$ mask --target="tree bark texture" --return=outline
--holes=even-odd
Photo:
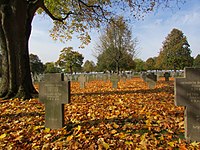
[[[2,80],[0,92],[0,96],[5,99],[15,98],[30,99],[34,94],[38,94],[34,87],[32,83],[30,69],[28,43],[31,31],[31,25],[34,14],[34,11],[30,11],[30,6],[27,0],[9,0],[2,3],[4,4],[0,3],[0,48],[2,52]]]

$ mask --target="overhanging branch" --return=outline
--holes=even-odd
[[[44,3],[45,2],[41,3],[40,7],[47,13],[52,20],[54,20],[62,22],[67,19],[70,15],[75,14],[71,11],[70,10],[67,14],[66,12],[66,16],[62,18],[55,17],[48,9],[45,5]]]
[[[96,12],[95,8],[100,10],[101,13],[103,18],[107,20],[107,21],[110,19],[107,19],[104,13],[104,12],[103,8],[99,5],[89,5],[84,2],[85,1],[79,0],[78,0],[79,6],[81,9],[81,5],[80,4],[84,5],[86,7],[91,8],[95,15],[96,13],[97,16],[101,16]]]

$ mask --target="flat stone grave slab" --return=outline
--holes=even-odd
[[[175,78],[175,105],[178,106],[186,106],[184,118],[185,132],[185,137],[187,141],[196,141],[200,142],[200,68],[185,68],[185,72],[184,77],[179,78]]]
[[[43,79],[44,80],[39,83],[39,101],[45,104],[45,127],[53,129],[58,129],[63,127],[64,125],[64,104],[66,104],[70,103],[70,81],[64,81],[64,74],[59,74],[55,73],[57,74],[45,74]]]

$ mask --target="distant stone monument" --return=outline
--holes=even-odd
[[[83,74],[81,74],[78,78],[79,84],[80,82],[80,87],[81,89],[85,88],[86,76]]]
[[[146,75],[146,81],[148,85],[149,88],[152,89],[155,87],[157,81],[157,77],[154,73],[150,73]]]
[[[120,79],[124,82],[126,82],[127,78],[127,75],[124,73],[120,75]]]
[[[186,106],[184,118],[185,120],[185,137],[187,141],[196,141],[200,142],[200,68],[185,68],[185,72],[184,77],[180,78],[175,78],[175,105],[180,106]]]
[[[110,80],[112,83],[112,88],[116,88],[114,89],[118,88],[119,76],[117,74],[113,74],[110,76]]]
[[[45,127],[53,129],[58,129],[63,127],[64,125],[64,104],[70,103],[70,81],[64,81],[64,74],[59,74],[55,73],[57,74],[45,74],[44,78],[42,79],[44,80],[39,83],[39,101],[45,104]]]
[[[146,78],[147,76],[146,72],[142,72],[140,76],[141,78],[141,80],[142,78],[144,82],[146,82]]]

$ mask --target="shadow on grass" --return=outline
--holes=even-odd
[[[87,129],[91,128],[92,127],[99,127],[101,123],[106,124],[111,124],[113,125],[114,123],[118,125],[120,127],[116,128],[112,128],[115,129],[119,132],[117,133],[123,132],[121,133],[126,133],[127,131],[128,130],[121,128],[126,124],[130,124],[134,125],[139,124],[145,124],[145,118],[132,118],[128,117],[126,118],[121,118],[123,119],[119,118],[105,119],[89,120],[85,121],[79,123],[67,122],[65,125],[66,130],[73,132],[73,129],[79,126],[83,126],[88,128]],[[148,129],[143,129],[139,130],[135,129],[133,130],[129,130],[128,133],[140,133],[145,134],[143,133],[149,132]]]
[[[0,115],[0,118],[5,118],[16,119],[24,117],[31,117],[42,116],[46,115],[43,113],[33,112],[23,113],[25,112],[21,113],[16,113],[8,114]]]
[[[91,96],[94,95],[112,95],[116,94],[119,95],[138,93],[158,93],[162,91],[171,92],[171,89],[170,91],[169,86],[164,86],[161,88],[148,89],[134,90],[130,90],[116,91],[118,90],[112,91],[107,91],[103,92],[103,91],[92,92],[88,93],[89,92],[81,93],[73,93],[71,94],[72,96],[79,95]]]
[[[83,127],[83,128],[89,129],[92,127],[98,128],[102,124],[110,124],[111,126],[115,123],[120,127],[116,128],[113,127],[117,132],[117,133],[132,134],[137,134],[142,135],[146,133],[151,134],[155,134],[158,139],[163,135],[169,136],[168,135],[168,134],[172,134],[168,132],[168,129],[160,129],[160,131],[155,130],[157,129],[152,128],[149,130],[146,125],[146,118],[144,115],[143,117],[133,118],[128,117],[126,118],[122,118],[102,119],[92,120],[84,121],[79,123],[67,122],[69,123],[65,124],[65,128],[68,132],[67,136],[73,134],[74,130],[79,126]],[[184,134],[178,131],[173,133],[173,140],[184,139]],[[129,124],[134,125],[130,128],[123,128],[126,123],[129,127]],[[139,128],[136,126],[139,125]]]

